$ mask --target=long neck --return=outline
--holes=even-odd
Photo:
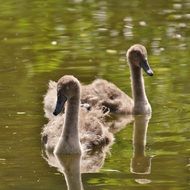
[[[131,66],[132,86],[132,91],[134,102],[134,113],[137,114],[135,113],[139,114],[147,112],[148,114],[147,106],[149,110],[150,108],[149,103],[146,94],[144,84],[144,80],[142,75],[141,68],[140,68],[136,66],[131,65],[130,68]]]
[[[77,141],[79,140],[78,133],[78,124],[79,108],[79,97],[74,97],[68,100],[68,101],[66,113],[64,129],[62,133],[62,137],[65,139],[70,139]]]
[[[80,97],[80,93],[76,93],[76,95],[70,99],[69,99],[67,103],[67,107],[65,116],[65,120],[62,132],[58,143],[55,149],[55,153],[60,154],[80,154],[81,152],[79,137],[78,127],[79,117],[79,109]]]

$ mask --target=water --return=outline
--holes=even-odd
[[[115,135],[116,139],[99,172],[82,174],[82,182],[84,190],[97,189],[116,189],[120,190],[127,189],[156,189],[185,190],[189,189],[190,143],[189,125],[190,121],[190,85],[189,81],[190,71],[189,65],[190,47],[190,0],[149,1],[139,1],[135,0],[125,1],[120,0],[116,1],[76,0],[68,1],[64,0],[44,1],[37,0],[31,1],[15,0],[1,1],[0,14],[0,23],[1,27],[0,34],[0,111],[1,115],[0,120],[0,189],[4,190],[15,189],[68,189],[63,174],[52,167],[43,159],[40,138],[40,134],[42,127],[47,121],[44,117],[42,100],[49,80],[56,80],[65,74],[73,74],[82,82],[87,84],[96,78],[104,78],[114,83],[127,93],[131,94],[129,78],[129,71],[125,58],[126,49],[133,43],[142,43],[148,48],[149,62],[155,73],[154,78],[145,76],[146,90],[153,109],[153,115],[148,124],[146,137],[141,137],[141,160],[138,156],[138,149],[135,145],[133,123],[126,126]],[[135,164],[138,158],[144,163],[140,169]],[[146,146],[142,143],[146,140]]]

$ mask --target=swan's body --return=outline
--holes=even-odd
[[[144,81],[142,73],[142,68],[150,76],[154,75],[148,64],[147,57],[147,52],[145,47],[139,44],[135,44],[128,49],[127,53],[127,57],[130,69],[131,74],[131,78],[132,94],[133,99],[131,98],[117,87],[117,86],[105,80],[100,79],[96,79],[91,85],[82,86],[81,100],[82,104],[88,103],[91,107],[98,107],[102,108],[103,107],[107,109],[112,113],[125,114],[132,114],[136,115],[141,114],[151,114],[151,107],[147,98],[144,85]],[[49,87],[49,91],[45,97],[44,101],[46,117],[50,118],[52,117],[51,110],[53,109],[52,105],[55,105],[56,93],[56,82],[50,82]]]
[[[132,109],[134,104],[133,100],[126,94],[122,91],[114,84],[105,80],[101,79],[96,79],[96,80],[92,82],[92,84],[84,86],[83,85],[81,100],[82,103],[88,103],[91,107],[95,107],[95,106],[107,108],[111,113],[124,113],[128,114],[132,113]]]
[[[113,140],[113,136],[108,130],[108,128],[103,125],[100,119],[101,110],[93,110],[90,112],[84,108],[80,108],[80,84],[78,80],[72,76],[66,75],[59,80],[57,84],[57,101],[56,108],[53,115],[59,115],[52,118],[49,122],[44,128],[42,134],[42,140],[44,144],[46,149],[52,150],[57,154],[79,154],[85,151],[91,150],[97,147],[102,147],[108,144]],[[64,105],[67,102],[65,115],[62,111],[64,106]]]

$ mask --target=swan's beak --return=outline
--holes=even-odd
[[[141,68],[143,68],[143,69],[149,76],[153,76],[153,72],[148,63],[148,60],[147,59],[143,60],[140,64]]]
[[[57,101],[55,111],[54,109],[53,115],[57,116],[58,114],[62,112],[63,109],[64,111],[64,107],[66,100],[67,102],[67,98],[63,95],[58,95],[57,97]]]

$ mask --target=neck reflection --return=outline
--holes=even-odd
[[[68,190],[83,190],[83,187],[81,177],[80,166],[81,156],[76,154],[77,155],[65,155],[61,156],[59,155],[55,155],[55,157],[59,166],[58,167],[61,173],[65,174],[64,175]]]
[[[150,174],[151,172],[151,157],[146,155],[146,141],[148,125],[149,121],[151,117],[150,115],[144,115],[146,116],[141,115],[143,116],[136,116],[134,117],[133,134],[133,156],[131,160],[131,168],[130,166],[131,173],[138,174]]]

